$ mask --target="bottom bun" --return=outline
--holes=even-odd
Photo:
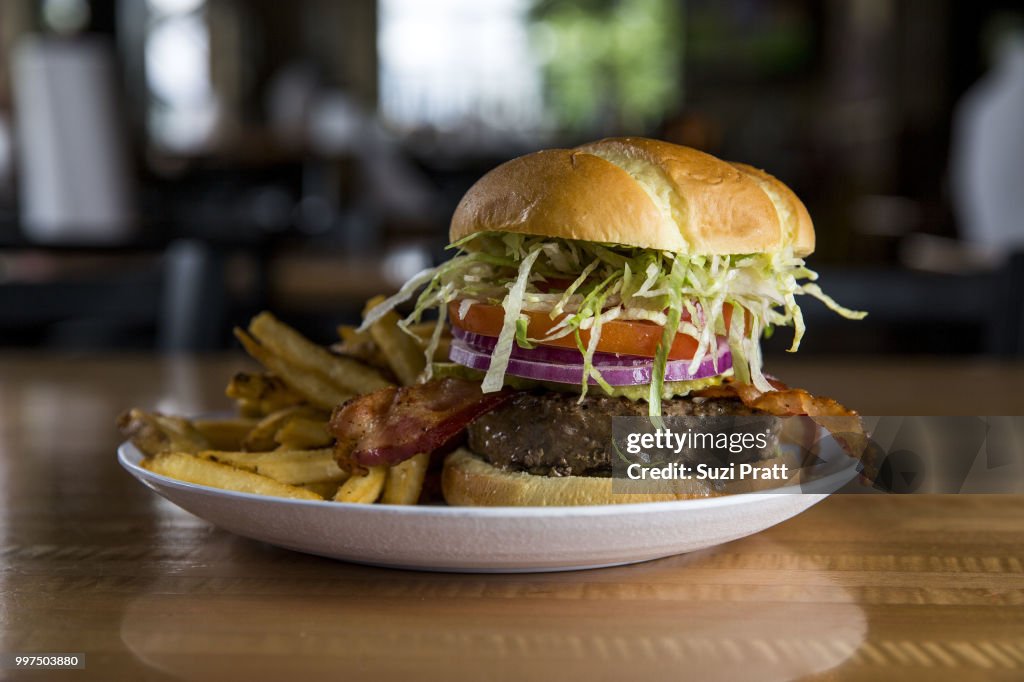
[[[447,504],[455,506],[576,506],[670,501],[767,491],[787,485],[799,484],[802,480],[800,454],[793,452],[780,454],[757,463],[756,467],[773,467],[777,464],[786,464],[789,474],[785,479],[769,481],[756,478],[728,483],[713,490],[707,481],[693,479],[671,482],[676,491],[669,493],[613,493],[612,478],[579,476],[548,477],[500,469],[464,447],[449,454],[445,460],[441,480],[442,491]],[[630,482],[620,481],[626,486]]]
[[[463,448],[450,453],[445,460],[442,476],[442,490],[447,503],[454,506],[575,506],[670,501],[718,495],[702,481],[689,481],[685,483],[690,489],[676,493],[626,494],[612,494],[612,478],[577,476],[550,477],[502,470],[492,465],[479,456]]]

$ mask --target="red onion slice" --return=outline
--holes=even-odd
[[[578,362],[569,363],[545,361],[513,355],[506,370],[507,374],[530,379],[559,383],[578,384],[582,382],[584,367],[581,354],[577,353]],[[666,363],[665,381],[683,381],[713,377],[732,367],[731,354],[724,339],[720,339],[717,370],[713,357],[707,356],[694,373],[689,372],[690,360],[671,360]],[[594,365],[608,384],[614,386],[650,385],[654,360],[642,357],[643,363],[625,365],[599,362],[595,353]],[[454,362],[473,369],[486,371],[490,364],[490,353],[474,348],[460,337],[452,342],[449,358]],[[517,347],[520,352],[532,353],[540,348],[528,351]],[[597,384],[592,376],[588,383]],[[614,354],[602,354],[616,359]]]

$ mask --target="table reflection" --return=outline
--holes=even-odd
[[[758,680],[790,680],[837,667],[857,650],[867,635],[867,619],[851,593],[809,559],[801,563],[801,584],[775,579],[769,570],[754,570],[726,547],[627,567],[557,574],[507,575],[432,574],[368,568],[295,555],[263,545],[225,536],[222,543],[209,543],[218,574],[197,579],[156,578],[145,594],[127,603],[121,621],[121,639],[144,665],[182,679],[219,672],[238,678],[276,679],[299,671],[374,679],[409,679],[425,675],[447,679],[531,679],[543,673],[565,679],[741,679],[755,673]],[[759,538],[744,539],[744,554],[787,556],[784,544]]]

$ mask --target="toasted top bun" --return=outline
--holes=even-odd
[[[447,503],[454,506],[565,506],[657,502],[710,497],[763,491],[800,483],[802,479],[801,456],[798,452],[785,452],[759,462],[753,466],[770,468],[777,464],[785,464],[789,473],[787,479],[778,481],[757,476],[726,483],[719,489],[712,489],[708,482],[696,479],[672,481],[673,493],[613,493],[611,477],[567,476],[551,477],[504,470],[494,466],[478,455],[462,447],[446,456],[442,474],[442,491]],[[635,482],[621,481],[625,485]]]
[[[806,208],[791,190],[768,173],[743,164],[726,162],[691,148],[643,138],[609,138],[570,149],[545,150],[511,160],[486,173],[463,197],[452,218],[450,237],[453,242],[480,232],[507,232],[626,245],[692,255],[772,253],[791,246],[795,254],[802,257],[814,251],[814,229]]]

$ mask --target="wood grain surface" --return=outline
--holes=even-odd
[[[837,496],[760,535],[701,552],[628,567],[558,574],[480,576],[419,573],[361,567],[291,552],[229,535],[163,501],[121,471],[115,460],[114,416],[130,404],[186,414],[227,408],[222,389],[229,373],[246,365],[241,358],[62,358],[6,354],[0,365],[0,652],[83,652],[86,670],[37,672],[0,671],[0,679],[149,680],[190,679],[294,680],[323,675],[342,680],[796,680],[1024,680],[1024,496]],[[1021,414],[1024,366],[932,361],[791,362],[770,368],[793,384],[836,397],[867,414]]]

